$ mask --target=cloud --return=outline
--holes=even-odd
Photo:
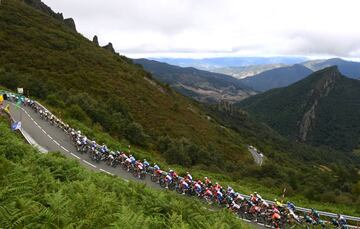
[[[66,17],[74,17],[78,30],[90,39],[97,33],[101,43],[112,42],[119,52],[131,56],[174,56],[178,55],[197,56],[218,56],[255,55],[259,56],[278,55],[323,55],[360,58],[360,30],[356,24],[360,19],[356,0],[335,0],[331,1],[319,0],[315,1],[307,0],[240,0],[109,0],[105,1],[85,0],[43,0],[56,11],[63,12]]]

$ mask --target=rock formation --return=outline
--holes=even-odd
[[[74,20],[71,18],[64,19],[63,14],[61,13],[56,13],[48,6],[40,0],[24,0],[25,3],[34,8],[39,10],[48,15],[49,15],[57,20],[62,22],[74,31],[77,32]]]
[[[94,43],[99,46],[98,38],[96,34],[93,38],[93,43]]]
[[[109,45],[103,46],[103,48],[108,50],[115,54],[116,54],[115,49],[114,50],[113,46],[111,42],[108,44]]]

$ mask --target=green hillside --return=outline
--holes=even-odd
[[[237,131],[245,141],[250,143],[258,148],[265,156],[265,161],[263,167],[250,167],[240,171],[241,177],[234,186],[240,185],[239,190],[250,187],[261,193],[265,193],[265,198],[274,198],[281,194],[282,190],[280,187],[287,187],[287,197],[302,206],[315,207],[325,211],[340,212],[351,210],[348,214],[360,215],[360,197],[356,187],[359,185],[360,173],[360,155],[349,152],[337,151],[327,147],[314,147],[304,143],[289,140],[265,124],[258,122],[248,113],[234,105],[230,105],[225,103],[210,107],[208,110],[209,114],[217,119],[221,124],[230,129]],[[272,193],[276,195],[268,195]]]
[[[326,145],[342,151],[351,151],[359,146],[360,142],[360,81],[347,78],[340,73],[336,67],[330,67],[312,74],[307,78],[286,88],[273,90],[240,102],[239,106],[246,110],[259,120],[264,122],[285,136],[292,139],[310,143],[314,145]]]
[[[353,163],[358,162],[351,155],[347,154],[334,158],[319,159],[321,155],[327,155],[328,149],[318,149],[302,145],[296,148],[290,148],[292,143],[282,139],[272,138],[273,130],[261,127],[251,118],[244,120],[241,116],[229,117],[226,109],[220,112],[209,112],[197,103],[177,93],[170,88],[153,79],[151,75],[125,57],[113,53],[86,39],[62,22],[30,7],[19,0],[5,0],[0,7],[0,85],[13,89],[19,86],[25,88],[25,93],[41,102],[72,126],[79,127],[91,138],[99,142],[105,142],[109,147],[131,144],[137,146],[132,148],[135,156],[139,158],[155,159],[165,169],[170,167],[183,172],[189,170],[195,175],[212,175],[219,181],[231,182],[233,187],[248,191],[254,186],[266,196],[272,197],[282,191],[284,187],[288,187],[290,198],[296,195],[301,200],[313,200],[324,203],[357,206],[360,200],[354,188],[359,177]],[[246,148],[246,144],[253,144],[266,153],[266,164],[262,167],[256,166]],[[322,165],[330,167],[331,172],[319,169]],[[352,212],[360,212],[357,208],[351,207]],[[331,155],[338,153],[331,151]],[[345,198],[336,198],[340,195]]]
[[[61,116],[67,119],[76,119],[91,127],[104,130],[121,139],[125,138],[134,144],[150,148],[157,144],[159,138],[167,135],[173,138],[185,137],[195,144],[205,149],[211,148],[215,152],[219,152],[231,161],[242,161],[246,158],[244,145],[239,137],[233,132],[227,132],[221,129],[219,125],[209,120],[196,103],[175,92],[171,89],[152,79],[151,75],[132,63],[128,58],[114,54],[98,46],[77,33],[61,22],[27,5],[21,1],[3,1],[0,10],[0,83],[12,90],[19,86],[24,87],[26,93],[39,99],[56,108],[61,109]]]
[[[56,153],[42,154],[35,151],[32,147],[27,145],[9,129],[9,123],[5,122],[3,117],[0,117],[0,224],[2,228],[144,228],[246,228],[250,227],[245,225],[231,213],[226,211],[209,211],[198,201],[180,196],[174,193],[155,191],[138,184],[125,182],[118,178],[99,173],[95,173],[83,168],[76,162]]]

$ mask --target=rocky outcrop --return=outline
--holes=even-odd
[[[72,18],[68,18],[63,20],[65,24],[66,25],[70,28],[75,31],[77,31],[76,28],[75,22]]]
[[[99,45],[98,38],[96,34],[93,38],[93,43],[95,43],[98,47]]]
[[[113,46],[111,42],[107,45],[103,46],[103,48],[110,51],[115,54],[116,54],[115,49],[114,50]]]
[[[310,91],[309,96],[309,101],[305,107],[310,107],[304,114],[299,126],[299,137],[301,141],[306,141],[308,134],[311,130],[314,125],[316,118],[316,109],[318,105],[320,99],[328,95],[334,87],[337,80],[342,77],[337,67],[330,67],[332,68],[325,69],[321,79],[319,79],[314,88]]]
[[[64,19],[63,14],[61,13],[56,13],[48,6],[40,0],[24,0],[25,3],[34,8],[39,10],[48,15],[56,19],[57,20],[62,22],[74,31],[77,32],[76,30],[75,21],[71,18]]]

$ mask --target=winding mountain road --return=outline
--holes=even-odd
[[[92,161],[87,154],[79,154],[77,151],[75,146],[71,143],[70,138],[66,133],[59,128],[56,128],[47,121],[41,119],[39,115],[32,108],[24,106],[19,108],[14,104],[5,100],[5,105],[9,104],[11,117],[16,121],[21,121],[22,124],[21,131],[28,142],[44,153],[51,151],[54,152],[58,151],[67,157],[77,160],[83,165],[96,172],[103,172],[114,176],[118,176],[127,182],[131,180],[145,184],[150,187],[163,190],[158,184],[151,181],[150,176],[146,176],[145,180],[141,180],[124,170],[119,166],[116,168],[111,167],[102,162],[97,163]],[[255,226],[255,228],[264,228],[264,226],[245,220]]]
[[[22,132],[29,142],[36,147],[42,152],[57,151],[70,158],[77,160],[82,164],[92,170],[106,173],[110,175],[116,175],[127,181],[132,180],[143,183],[153,188],[162,189],[159,185],[151,181],[148,175],[144,181],[136,178],[131,174],[119,167],[115,168],[108,166],[103,162],[97,163],[92,161],[87,154],[80,154],[76,151],[76,147],[71,143],[70,138],[66,133],[59,128],[56,128],[47,121],[41,119],[39,115],[29,107],[26,106],[18,108],[12,103],[6,101],[5,104],[10,104],[10,114],[15,121],[21,121],[22,125]]]
[[[108,166],[103,162],[96,163],[91,160],[87,154],[79,154],[77,151],[75,146],[71,143],[70,138],[64,131],[51,125],[48,121],[42,120],[39,115],[32,109],[26,106],[18,108],[15,104],[4,100],[5,105],[9,103],[11,117],[16,121],[21,121],[22,125],[21,131],[28,142],[39,149],[43,153],[50,151],[54,152],[58,151],[67,157],[77,160],[81,164],[94,171],[98,172],[102,172],[119,177],[126,181],[132,180],[138,182],[146,184],[149,187],[163,190],[158,184],[151,181],[149,175],[143,180],[136,178],[131,174],[119,167],[115,168]],[[263,157],[254,149],[249,147],[249,150],[253,156],[256,163],[261,166],[263,162]],[[356,222],[360,221],[360,217],[345,216],[347,220],[352,220]],[[336,213],[320,212],[321,215],[332,217],[336,217]],[[298,210],[305,212],[309,212],[309,209],[298,207]],[[264,226],[255,223],[253,225],[260,228]],[[272,203],[272,200],[267,202]]]

